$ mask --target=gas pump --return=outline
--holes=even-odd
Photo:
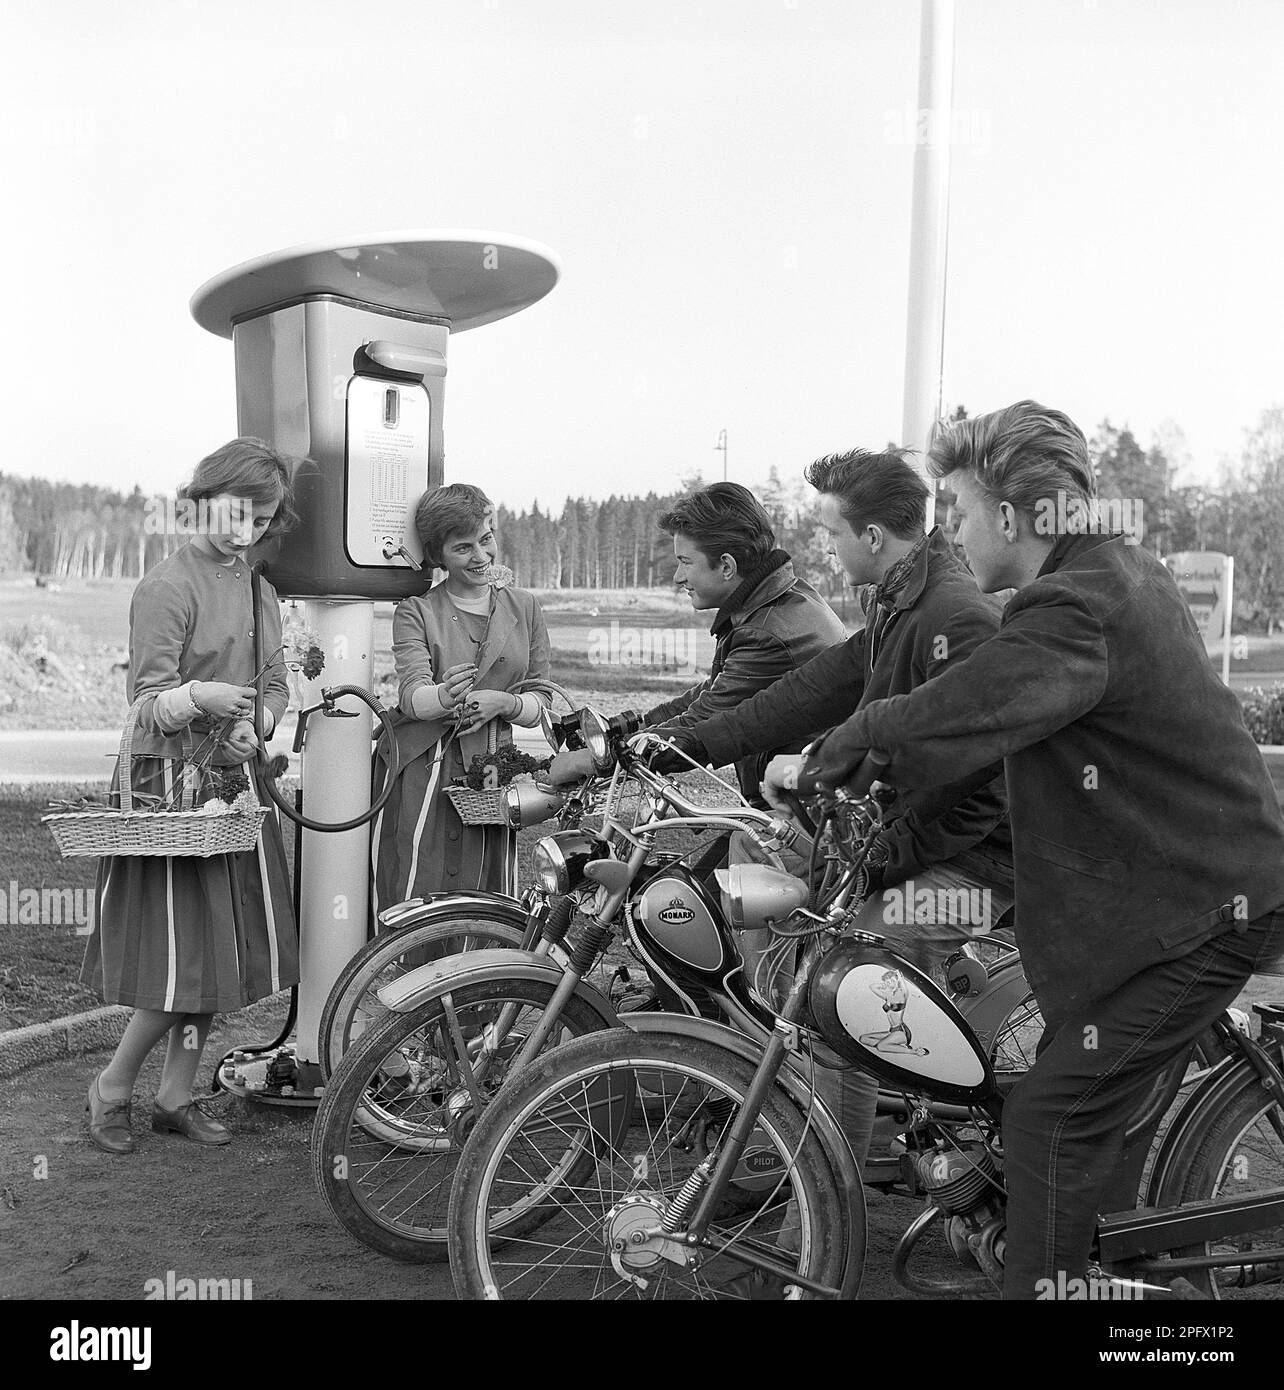
[[[348,710],[333,695],[339,686],[372,693],[374,603],[423,593],[430,584],[412,517],[423,492],[443,482],[443,399],[449,336],[511,315],[543,298],[556,284],[560,268],[554,252],[532,241],[503,234],[446,231],[402,233],[314,243],[269,254],[225,271],[198,288],[189,307],[199,326],[234,342],[239,434],[260,438],[298,461],[294,480],[299,526],[263,549],[262,567],[282,598],[304,599],[305,619],[326,656],[322,675],[306,684],[306,704],[324,715],[307,720],[302,750],[306,824],[297,864],[300,946],[297,1040],[265,1060],[275,1085],[246,1081],[244,1069],[222,1074],[229,1090],[311,1104],[320,1081],[317,1034],[322,1007],[339,972],[365,941],[370,860],[370,766],[373,700]]]

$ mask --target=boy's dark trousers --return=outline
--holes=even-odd
[[[1034,1299],[1056,1287],[1058,1271],[1068,1279],[1085,1277],[1098,1212],[1131,1208],[1136,1204],[1135,1168],[1123,1163],[1125,1131],[1166,1064],[1179,1058],[1237,996],[1251,973],[1277,961],[1284,946],[1284,908],[1247,922],[1245,930],[1228,929],[1183,957],[1148,967],[1104,999],[1086,1007],[1042,1040],[1035,1064],[1010,1094],[1003,1113],[1004,1166],[1008,1193],[1004,1299]],[[1157,1115],[1147,1131],[1129,1139],[1129,1152],[1148,1145],[1162,1117]],[[1131,1192],[1120,1192],[1120,1172],[1129,1171]]]

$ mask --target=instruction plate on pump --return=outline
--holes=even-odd
[[[404,568],[409,564],[401,548],[422,564],[422,550],[414,527],[413,510],[428,487],[431,408],[428,392],[422,384],[356,376],[349,380],[346,403],[347,451],[345,544],[349,560],[353,565]]]

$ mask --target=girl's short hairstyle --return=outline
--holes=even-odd
[[[908,450],[891,448],[879,453],[857,448],[843,453],[831,454],[816,460],[805,471],[806,479],[818,492],[838,498],[840,513],[855,534],[871,524],[879,525],[899,539],[917,538],[924,530],[929,489],[915,469],[904,459]]]
[[[415,526],[425,556],[434,567],[444,568],[444,546],[453,537],[475,531],[494,509],[492,502],[480,488],[470,484],[456,483],[435,488],[426,493],[419,502],[415,514]]]
[[[208,455],[197,464],[190,482],[179,489],[178,498],[197,501],[225,494],[248,500],[255,506],[276,503],[276,511],[261,540],[291,530],[299,520],[292,506],[294,461],[278,452],[262,440],[250,437],[238,437]]]
[[[966,469],[995,503],[1006,501],[1025,514],[1033,516],[1059,493],[1086,501],[1096,496],[1096,482],[1083,433],[1064,413],[1025,399],[1006,408],[951,425],[938,436],[929,449],[928,467],[933,477],[944,478],[957,471]]]
[[[692,541],[712,567],[724,553],[733,556],[742,577],[761,564],[775,547],[775,535],[770,518],[753,493],[739,483],[723,482],[711,485],[680,500],[659,518],[658,527],[671,535],[681,533]]]

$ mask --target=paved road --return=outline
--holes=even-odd
[[[24,786],[39,783],[82,783],[110,779],[120,735],[118,730],[60,731],[40,730],[36,731],[0,731],[0,784]],[[548,751],[540,730],[515,730],[517,745],[525,751],[545,755]],[[270,746],[275,751],[289,751],[295,733],[293,716],[286,718]],[[299,760],[291,754],[292,771],[298,772]]]

